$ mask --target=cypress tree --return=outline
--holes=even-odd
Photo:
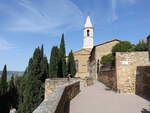
[[[59,56],[59,51],[57,47],[58,46],[54,46],[52,49],[50,58],[49,71],[49,76],[52,77],[57,77],[58,72],[58,68]]]
[[[74,57],[72,50],[69,54],[68,59],[68,63],[67,61],[68,67],[68,74],[71,74],[71,77],[74,77],[76,73],[76,67]]]
[[[64,38],[64,34],[62,34],[60,46],[60,56],[64,58],[66,56],[65,43]]]
[[[3,69],[3,70],[0,83],[0,113],[9,113],[9,103],[8,100],[9,102],[7,87],[8,89],[7,76],[7,66],[5,65]]]
[[[44,55],[44,48],[42,43],[41,50],[41,56],[43,59]]]
[[[33,57],[29,60],[28,69],[27,67],[27,72],[24,78],[24,83],[25,85],[23,93],[23,98],[22,100],[20,99],[22,102],[20,106],[19,104],[19,108],[18,112],[21,113],[32,113],[37,106],[43,101],[44,97],[44,84],[46,77],[47,79],[48,71],[48,64],[47,59],[43,54],[44,49],[42,46],[40,50],[39,46],[38,48],[36,48],[33,54]]]
[[[66,60],[66,52],[65,47],[64,34],[62,34],[62,36],[59,50],[59,57],[58,70],[58,76],[61,77],[65,77],[67,73],[67,69]]]
[[[42,75],[40,79],[44,84],[46,78],[48,78],[49,67],[47,57],[45,55],[41,61],[41,75]]]
[[[18,84],[19,85],[18,92],[19,93],[19,106],[18,107],[17,113],[25,113],[25,107],[24,107],[24,103],[23,103],[24,102],[24,90],[25,90],[25,85],[26,85],[27,71],[28,71],[28,69],[26,69],[22,77],[20,77],[20,85]],[[30,63],[31,61],[29,61]],[[31,59],[30,59],[31,60]]]
[[[8,87],[7,80],[7,66],[5,64],[4,66],[1,78],[0,85],[0,95],[5,95],[7,92],[7,85]]]
[[[16,108],[17,110],[18,106],[18,99],[17,86],[16,88],[14,81],[15,83],[14,78],[14,77],[12,74],[11,80],[9,84],[9,98],[10,108]]]
[[[26,82],[24,93],[24,97],[23,104],[25,110],[22,110],[29,113],[32,113],[35,108],[39,105],[41,101],[39,97],[40,87],[41,87],[41,83],[38,79],[40,75],[41,72],[40,67],[41,57],[41,53],[39,48],[36,48],[34,52],[33,57],[34,58],[30,59],[28,70],[27,77],[25,82]]]

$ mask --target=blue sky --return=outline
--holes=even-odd
[[[0,71],[6,63],[8,66],[8,70],[24,71],[28,63],[29,58],[31,57],[34,50],[34,48],[44,43],[45,53],[49,59],[52,46],[57,45],[60,43],[61,34],[64,33],[65,35],[65,41],[67,50],[67,54],[72,48],[73,51],[78,50],[82,48],[83,34],[83,26],[87,15],[90,15],[94,28],[94,43],[98,44],[109,40],[116,39],[131,41],[133,43],[138,43],[138,40],[145,39],[150,32],[149,28],[150,24],[150,10],[149,3],[150,5],[150,0],[0,0]]]

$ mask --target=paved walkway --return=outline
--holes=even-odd
[[[109,90],[105,90],[108,89],[101,83],[97,81],[95,81],[94,85],[87,87],[83,87],[81,88],[81,92],[71,101],[70,106],[70,113],[150,113],[150,102],[136,95],[132,94],[119,94]]]

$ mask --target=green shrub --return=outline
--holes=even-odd
[[[148,46],[146,42],[145,41],[141,41],[135,46],[134,50],[137,51],[148,51]]]
[[[115,61],[115,59],[114,55],[110,54],[106,55],[105,55],[101,58],[101,62],[99,63],[103,64],[106,64],[111,63]]]
[[[121,41],[121,42],[117,44],[114,46],[113,46],[112,51],[113,55],[115,52],[130,52],[134,50],[134,45],[127,41]]]

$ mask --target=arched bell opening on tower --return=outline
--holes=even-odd
[[[90,34],[90,30],[87,30],[87,35],[89,38]]]

